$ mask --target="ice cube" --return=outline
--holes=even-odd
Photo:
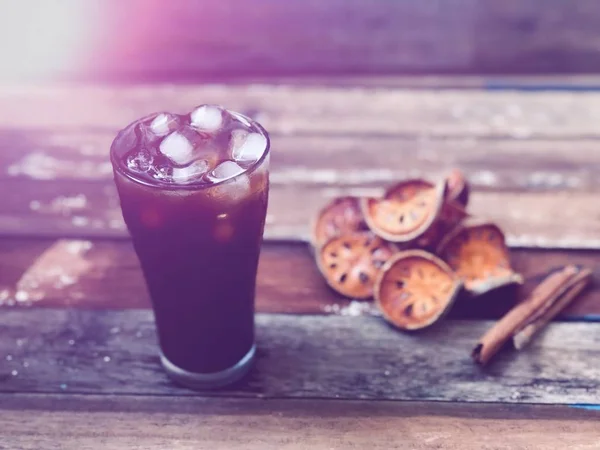
[[[200,157],[200,152],[206,138],[189,127],[184,127],[170,134],[163,139],[159,146],[159,151],[165,156],[174,164],[180,166],[185,166],[191,163]]]
[[[245,197],[250,192],[250,180],[244,169],[236,163],[232,161],[225,161],[220,164],[208,174],[208,179],[214,183],[230,180],[211,189],[214,195],[219,201],[237,201]]]
[[[167,113],[161,113],[154,118],[149,125],[149,129],[155,136],[159,137],[163,137],[174,131],[178,129],[180,125],[180,121],[179,117],[173,114]]]
[[[116,147],[117,154],[122,157],[126,155],[125,154],[133,149],[137,148],[140,143],[141,136],[139,134],[137,125],[131,125],[126,128],[120,132],[117,138],[118,144]]]
[[[220,129],[223,124],[223,112],[218,106],[202,105],[193,111],[190,116],[192,126],[200,130],[209,131],[216,131]]]
[[[259,133],[248,133],[244,130],[234,130],[231,135],[231,139],[230,144],[232,157],[237,161],[245,163],[255,162],[259,160],[266,150],[267,144],[267,140],[265,136]]]
[[[164,163],[160,163],[162,164],[154,165],[150,168],[149,173],[155,180],[161,181],[172,182],[173,167]]]
[[[147,172],[150,168],[153,162],[153,158],[149,151],[145,149],[139,150],[133,150],[127,157],[126,162],[128,169],[134,172],[143,173]]]
[[[176,131],[167,136],[161,143],[159,147],[159,151],[175,164],[180,165],[184,165],[189,164],[193,159],[194,151],[194,144],[184,135]]]
[[[241,123],[244,127],[250,128],[253,126],[252,125],[247,117],[241,114],[236,112],[230,111],[230,113],[233,119]]]
[[[177,167],[173,168],[171,176],[174,182],[181,183],[186,183],[195,181],[199,181],[204,174],[209,170],[209,165],[208,161],[204,160],[197,160],[187,166],[183,167]]]
[[[212,182],[218,182],[226,180],[234,177],[246,171],[241,167],[234,161],[224,161],[212,170],[209,176]]]

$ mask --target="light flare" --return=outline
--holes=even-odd
[[[45,80],[57,78],[62,75],[77,73],[85,59],[85,54],[89,51],[94,27],[97,23],[93,14],[97,3],[78,0],[15,0],[1,2],[0,23],[0,80]]]

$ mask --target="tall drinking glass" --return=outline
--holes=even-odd
[[[134,122],[119,133],[111,146],[111,159],[122,211],[150,293],[158,333],[161,361],[169,376],[184,386],[201,389],[218,387],[235,382],[244,376],[250,368],[255,352],[254,327],[254,302],[257,267],[268,202],[270,145],[268,134],[259,124],[240,114],[212,105],[203,105],[184,115],[166,113],[154,114]]]

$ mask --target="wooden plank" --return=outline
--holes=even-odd
[[[462,167],[473,183],[476,192],[472,210],[477,215],[489,216],[507,227],[511,244],[525,246],[598,248],[599,242],[596,235],[598,211],[594,211],[593,195],[585,192],[573,196],[570,191],[593,191],[597,189],[598,160],[595,140],[562,141],[470,139],[428,140],[388,136],[294,136],[275,135],[274,142],[272,201],[266,239],[306,239],[308,220],[329,197],[346,193],[377,194],[380,188],[398,179],[412,176],[439,177],[452,166]],[[0,189],[8,194],[1,199],[0,232],[7,234],[43,234],[49,236],[99,236],[124,237],[125,233],[107,159],[107,150],[114,132],[105,130],[57,130],[6,132],[0,142],[5,151],[0,155]],[[529,190],[528,194],[516,196],[503,190]],[[491,204],[511,207],[490,209]],[[564,212],[561,198],[567,206]]]
[[[440,90],[413,90],[400,88],[303,86],[268,84],[230,85],[217,84],[195,85],[153,84],[109,86],[103,85],[4,85],[0,86],[0,121],[5,133],[18,133],[23,140],[22,132],[48,129],[85,131],[101,129],[117,130],[132,121],[153,111],[168,110],[184,112],[201,103],[217,103],[255,116],[272,134],[295,135],[319,134],[351,136],[369,134],[425,138],[482,137],[527,139],[538,138],[596,138],[600,136],[596,123],[600,113],[600,92]]]
[[[278,134],[272,137],[271,181],[275,184],[306,184],[354,186],[379,186],[409,177],[441,177],[452,167],[461,167],[470,179],[475,190],[597,190],[600,184],[596,176],[600,163],[597,154],[597,141],[592,139],[554,141],[531,139],[526,140],[477,138],[417,139],[395,136],[361,135],[357,136],[291,135]],[[0,178],[22,178],[38,180],[108,181],[112,179],[112,171],[108,156],[108,150],[116,132],[112,130],[63,130],[46,129],[0,134],[0,145],[4,150],[0,155]]]
[[[0,303],[5,305],[66,306],[88,309],[111,309],[150,308],[150,302],[137,258],[130,242],[93,241],[61,241],[8,239],[0,241]],[[340,303],[340,308],[348,305],[327,288],[304,245],[266,245],[261,253],[257,292],[257,310],[268,312],[293,313],[324,313],[333,305]],[[31,267],[43,254],[47,262],[36,268]]]
[[[64,240],[55,243],[50,239],[0,239],[0,305],[10,306],[73,307],[84,309],[127,309],[148,308],[150,304],[137,259],[129,242]],[[258,273],[256,309],[260,312],[306,314],[368,315],[377,313],[371,303],[344,300],[327,288],[316,268],[307,246],[302,244],[266,243],[262,249]],[[592,269],[600,277],[599,256],[593,252],[569,251],[534,251],[516,249],[512,254],[514,266],[526,279],[521,298],[550,270],[568,264],[580,264]],[[461,298],[450,313],[452,318],[497,318],[506,312],[514,300],[516,292],[509,290],[501,290],[470,301]],[[565,311],[561,318],[576,319],[600,317],[600,287],[593,287]]]
[[[526,403],[596,403],[600,380],[600,368],[596,363],[600,355],[600,325],[590,323],[555,323],[524,352],[503,352],[486,371],[474,364],[469,354],[478,337],[491,326],[490,322],[447,321],[439,326],[419,334],[404,334],[391,329],[380,319],[369,317],[259,315],[257,319],[257,342],[259,349],[256,365],[246,379],[233,387],[205,394],[219,396],[375,399]],[[22,393],[56,393],[190,395],[199,394],[171,385],[159,365],[152,316],[149,311],[84,311],[39,309],[35,310],[6,310],[0,317],[0,332],[4,337],[0,343],[0,391]]]
[[[0,192],[5,193],[1,200],[0,219],[0,235],[16,236],[127,238],[127,233],[122,219],[115,188],[111,181],[75,183],[69,180],[32,182],[26,179],[0,179]],[[560,190],[554,191],[504,192],[500,191],[482,191],[474,193],[469,211],[476,216],[486,217],[500,224],[506,231],[509,243],[514,246],[537,248],[562,248],[599,249],[600,245],[597,230],[600,211],[596,193]],[[362,187],[333,184],[327,187],[316,184],[303,185],[274,183],[270,191],[270,199],[265,236],[266,240],[308,240],[310,223],[322,205],[334,197],[344,195],[381,195],[385,183],[373,182],[381,187],[369,186]]]
[[[174,0],[166,4],[157,0],[83,2],[64,0],[67,5],[52,11],[62,25],[61,43],[71,50],[61,65],[40,66],[56,78],[139,80],[200,79],[222,75],[272,74],[407,73],[549,73],[597,72],[598,34],[596,26],[600,10],[595,0],[579,0],[573,5],[553,1],[540,9],[540,0],[523,0],[518,2],[459,0],[432,2],[369,0],[289,1],[284,5],[275,0],[259,0],[250,5],[228,0],[219,2]],[[35,7],[40,1],[27,0],[30,5],[30,21],[43,20],[46,9]],[[26,70],[16,55],[7,62],[15,68],[3,76],[20,75],[19,69]],[[8,26],[18,20],[19,9],[8,10],[4,16]],[[56,44],[56,36],[40,26],[40,33],[48,44]],[[21,53],[36,51],[40,46],[29,48],[21,42]],[[80,28],[78,23],[93,23],[94,27]],[[46,74],[25,72],[33,77]]]
[[[478,450],[485,448],[516,450],[530,448],[585,450],[600,442],[600,432],[597,425],[599,413],[560,406],[548,406],[444,403],[299,400],[273,400],[119,396],[115,397],[67,395],[1,395],[0,400],[0,438],[3,445],[24,450],[53,449],[122,449],[142,448],[146,450],[174,449],[287,450],[312,448],[345,449],[363,448],[384,449],[416,449]]]

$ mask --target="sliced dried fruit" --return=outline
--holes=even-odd
[[[317,248],[333,237],[339,236],[357,231],[364,231],[369,229],[365,221],[360,206],[358,197],[347,196],[336,198],[322,208],[317,216],[312,229],[311,241],[313,246]]]
[[[350,234],[331,238],[318,250],[316,257],[318,266],[329,286],[342,295],[353,298],[364,299],[372,296],[374,283],[376,276],[384,264],[396,251],[393,246],[370,232],[357,232]]]
[[[459,203],[455,201],[447,199],[444,203],[440,217],[442,221],[448,224],[455,225],[457,224],[469,216],[465,208]]]
[[[427,252],[420,250],[410,250],[398,253],[385,264],[376,281],[374,292],[376,303],[386,319],[398,328],[405,330],[417,330],[430,326],[438,320],[449,310],[460,291],[462,284],[460,280],[447,264],[439,258]]]
[[[456,202],[460,204],[464,207],[466,207],[468,203],[470,194],[470,187],[468,182],[466,178],[462,172],[457,169],[453,169],[446,178],[448,187],[448,192],[447,196],[449,200]]]
[[[438,246],[443,237],[448,233],[462,221],[468,217],[468,214],[464,208],[459,203],[447,199],[444,203],[443,207],[437,219],[433,225],[428,231],[415,241],[415,247],[428,250],[429,251],[434,251]]]
[[[401,201],[407,201],[424,191],[435,187],[435,184],[423,179],[408,179],[395,184],[388,188],[385,193],[384,198],[389,199],[397,199]]]
[[[438,253],[464,281],[465,287],[471,294],[478,295],[509,284],[522,283],[522,277],[514,272],[511,267],[508,247],[506,246],[504,234],[498,226],[489,222],[464,222],[447,235],[440,244]]]
[[[442,208],[446,186],[444,182],[432,187],[428,182],[411,180],[396,185],[388,191],[383,199],[369,198],[362,199],[361,206],[364,217],[370,229],[379,236],[389,241],[399,243],[405,243],[413,241],[426,233],[436,220]]]

